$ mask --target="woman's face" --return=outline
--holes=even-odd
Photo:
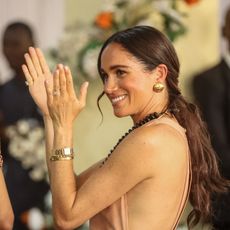
[[[153,85],[156,81],[156,76],[155,71],[147,71],[144,67],[144,65],[128,52],[119,44],[113,43],[106,47],[102,54],[101,59],[101,74],[104,80],[104,91],[107,96],[111,102],[114,112],[115,116],[121,117],[131,115],[134,121],[138,121],[147,115],[154,105],[156,103],[154,98]]]

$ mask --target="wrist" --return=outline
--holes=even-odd
[[[72,142],[73,136],[73,134],[72,129],[68,129],[58,128],[59,129],[54,129],[54,138],[53,149],[63,148],[67,146],[72,147],[73,145],[73,140]]]
[[[46,114],[48,115],[43,115],[42,118],[43,116],[43,120],[46,124],[46,122],[52,122],[52,117],[51,119],[50,115]]]

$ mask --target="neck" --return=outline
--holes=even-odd
[[[143,106],[142,112],[135,114],[134,114],[131,116],[134,123],[135,124],[139,122],[139,121],[143,119],[150,114],[157,113],[161,113],[167,110],[169,98],[167,90],[162,91],[164,92],[158,93],[154,93],[150,98],[144,107]]]

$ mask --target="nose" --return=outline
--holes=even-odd
[[[118,83],[115,78],[109,77],[108,77],[106,81],[104,83],[104,91],[106,94],[110,94],[116,90],[117,90],[118,86]]]

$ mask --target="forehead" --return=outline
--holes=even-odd
[[[135,57],[119,44],[115,43],[111,43],[113,44],[109,44],[104,50],[101,56],[101,68],[104,69],[111,67],[109,66],[118,65],[126,65],[131,66],[135,64],[140,64],[140,63]]]

